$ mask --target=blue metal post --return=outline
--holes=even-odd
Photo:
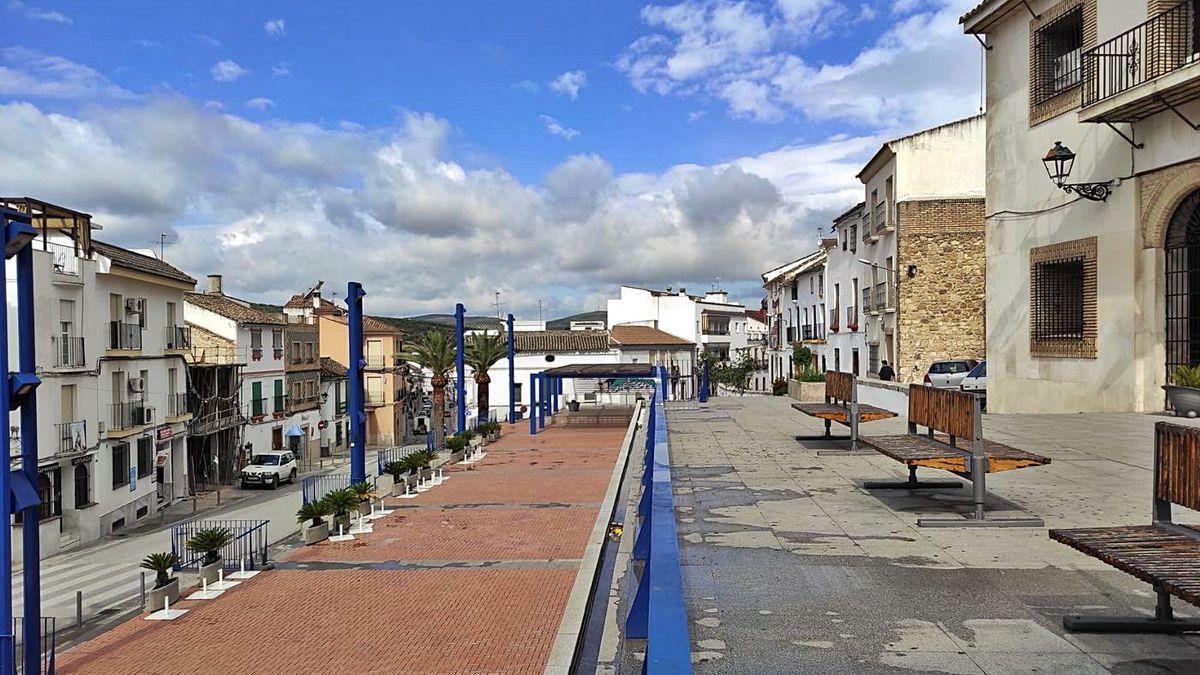
[[[562,382],[561,378],[553,377],[552,380],[552,414],[557,414],[559,409],[559,395],[561,394]]]
[[[9,469],[11,462],[10,450],[6,442],[2,453],[6,460],[0,466],[0,567],[3,571],[3,577],[0,581],[0,675],[11,675],[15,672],[12,609],[12,588],[11,527],[12,501],[9,497],[12,487],[12,475]],[[6,375],[9,371],[8,362],[8,330],[0,331],[0,371]],[[0,274],[0,307],[7,308],[7,265]],[[0,409],[6,413],[10,410],[10,388],[4,385],[0,390]],[[9,220],[5,217],[0,222],[4,227],[6,244]]]
[[[466,430],[466,396],[465,373],[465,347],[464,343],[465,319],[465,306],[461,303],[457,303],[455,310],[456,356],[456,390],[457,428],[459,432]]]
[[[366,439],[365,430],[367,418],[365,410],[364,371],[366,364],[363,353],[364,344],[363,333],[363,298],[365,294],[361,284],[357,282],[348,282],[347,292],[350,368],[349,394],[351,457],[351,483],[366,482],[365,451]]]
[[[538,377],[536,373],[531,373],[529,384],[529,399],[530,403],[528,407],[530,430],[530,435],[536,435],[537,431],[537,389]]]
[[[703,362],[700,380],[700,390],[698,394],[699,402],[704,403],[708,402],[709,392],[709,364],[707,360]]]
[[[538,374],[539,380],[538,423],[538,428],[541,429],[545,428],[548,390],[548,382],[549,378],[543,373]]]
[[[23,673],[40,673],[41,613],[39,530],[40,504],[34,503],[23,509],[23,620]],[[22,375],[30,379],[36,371],[34,310],[33,251],[31,246],[25,244],[17,255],[17,281],[19,368]],[[20,398],[21,471],[31,487],[38,484],[38,449],[36,395],[31,391]],[[6,577],[3,582],[8,583],[11,577]],[[7,471],[8,467],[4,466],[0,470]]]
[[[507,337],[508,359],[509,397],[509,424],[515,424],[516,420],[516,393],[515,370],[515,351],[514,322],[514,317],[511,313],[507,315]]]

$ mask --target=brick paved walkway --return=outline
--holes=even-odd
[[[542,673],[548,659],[626,429],[548,429],[532,439],[518,424],[487,449],[488,456],[469,470],[454,466],[446,483],[410,500],[388,500],[395,513],[375,523],[375,531],[352,542],[324,543],[299,549],[268,571],[209,602],[181,601],[177,606],[191,612],[175,622],[131,620],[59,657],[59,675],[222,675],[240,673],[304,675],[349,672],[359,675],[409,673]]]

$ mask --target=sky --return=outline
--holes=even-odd
[[[833,216],[863,199],[857,171],[886,139],[973,114],[979,110],[980,47],[957,23],[976,0],[693,0],[653,3],[614,0],[379,2],[73,2],[0,0],[6,43],[0,47],[0,195],[29,196],[93,214],[103,241],[149,249],[167,234],[166,259],[196,277],[222,272],[227,292],[254,301],[279,303],[321,280],[334,292],[353,279],[365,284],[368,312],[393,316],[450,311],[461,301],[472,314],[494,314],[497,290],[503,310],[530,319],[600,309],[622,283],[703,291],[719,286],[755,307],[762,295],[759,273],[806,253]]]

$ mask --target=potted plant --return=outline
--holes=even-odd
[[[404,486],[408,484],[408,477],[411,473],[412,469],[407,457],[403,459],[389,461],[384,467],[384,471],[392,477],[393,481],[393,487],[392,492],[393,496],[399,496],[405,494],[405,490]]]
[[[432,470],[430,466],[437,457],[437,453],[432,451],[425,450],[414,453],[414,461],[420,474],[427,480],[432,477]]]
[[[358,498],[357,511],[359,515],[369,515],[371,512],[371,500],[377,496],[374,487],[371,483],[365,481],[353,484],[348,489]]]
[[[450,453],[450,457],[449,461],[453,464],[463,460],[468,442],[466,438],[457,434],[446,439],[446,450]]]
[[[329,525],[324,519],[330,512],[326,502],[318,501],[305,503],[296,511],[297,519],[301,524],[308,523],[303,529],[303,536],[305,545],[315,544],[328,538],[329,534]]]
[[[483,442],[481,438],[472,430],[465,430],[459,434],[459,435],[465,438],[471,446],[477,448],[481,446]]]
[[[357,513],[359,502],[359,496],[348,488],[341,488],[329,492],[322,500],[332,515],[331,531],[336,531],[349,529],[351,521],[351,512]]]
[[[199,571],[199,580],[214,584],[218,579],[218,572],[223,564],[220,550],[233,541],[232,532],[226,527],[214,527],[197,531],[186,543],[186,547],[192,551],[203,553]]]
[[[1169,407],[1178,415],[1184,415],[1192,419],[1200,413],[1200,366],[1179,366],[1173,372],[1171,378],[1171,384],[1163,386],[1167,393]]]
[[[580,401],[573,399],[567,402],[569,412],[578,412],[580,409]]]
[[[161,552],[148,555],[139,563],[141,568],[155,572],[155,584],[148,596],[148,609],[155,611],[164,607],[164,600],[168,600],[173,603],[179,599],[179,579],[171,574],[180,562],[179,556],[172,552]]]
[[[489,421],[480,426],[480,431],[488,442],[495,442],[499,440],[502,428],[502,424],[497,421]]]

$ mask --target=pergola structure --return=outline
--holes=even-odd
[[[644,378],[659,381],[663,392],[667,391],[667,375],[665,369],[657,368],[651,364],[629,363],[613,363],[611,364],[581,364],[560,366],[530,375],[531,406],[530,411],[530,434],[534,435],[545,426],[546,416],[557,414],[559,407],[559,397],[562,393],[562,383],[564,379]]]

